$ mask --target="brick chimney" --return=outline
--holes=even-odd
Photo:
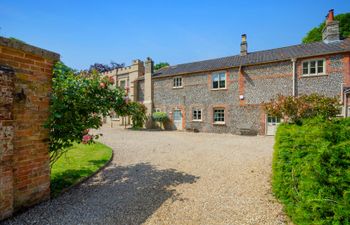
[[[154,63],[150,57],[147,57],[145,64],[144,87],[144,105],[146,106],[148,115],[151,115],[152,111],[153,87],[152,82],[152,78]]]
[[[241,38],[240,51],[240,55],[243,56],[247,55],[248,54],[247,47],[248,49],[246,38],[246,34],[242,34]]]
[[[339,41],[340,39],[339,26],[339,22],[334,20],[334,11],[332,8],[328,13],[326,17],[326,23],[324,29],[323,27],[322,36],[322,40],[326,43],[334,42],[335,41]]]

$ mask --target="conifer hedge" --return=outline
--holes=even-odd
[[[273,190],[276,196],[285,206],[285,210],[295,224],[350,224],[350,119],[339,119],[327,120],[316,118],[307,120],[300,124],[281,124],[277,130],[274,156],[273,163]]]

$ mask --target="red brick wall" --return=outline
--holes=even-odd
[[[6,145],[4,151],[0,151],[0,159],[6,158],[6,164],[1,161],[0,168],[0,177],[8,177],[6,185],[3,182],[3,178],[0,186],[1,193],[0,198],[6,198],[6,204],[1,200],[0,213],[0,219],[7,217],[14,211],[37,203],[50,197],[50,173],[48,143],[48,132],[43,126],[49,114],[49,98],[51,90],[52,68],[55,61],[59,60],[59,55],[39,48],[0,37],[0,65],[4,65],[12,68],[14,72],[13,76],[14,80],[14,98],[11,117],[13,126],[11,143]],[[9,124],[9,122],[1,118],[1,124]],[[0,137],[4,136],[4,129],[0,129]],[[0,84],[8,86],[10,85],[2,82]],[[1,79],[7,78],[1,75]],[[6,152],[10,153],[9,157]]]

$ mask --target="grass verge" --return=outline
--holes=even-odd
[[[83,179],[89,176],[95,172],[109,161],[112,156],[112,149],[100,143],[88,145],[80,144],[76,144],[66,153],[52,166],[51,171],[51,195],[54,197],[58,195],[63,190],[77,183]]]

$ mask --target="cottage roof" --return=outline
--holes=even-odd
[[[242,66],[273,62],[282,61],[294,58],[303,58],[315,56],[346,52],[350,52],[350,38],[330,43],[321,42],[317,42],[305,44],[301,44],[285,47],[261,51],[251,52],[246,55],[237,55],[195,62],[176,65],[162,68],[156,71],[153,75],[155,77],[169,76],[176,75],[209,71],[224,69]]]

